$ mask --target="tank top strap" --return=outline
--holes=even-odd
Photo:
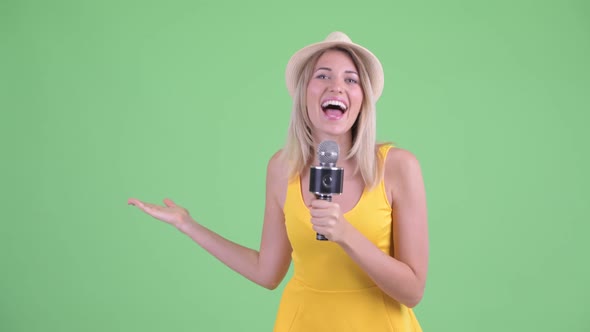
[[[381,145],[378,148],[378,153],[379,161],[381,164],[382,166],[385,162],[385,159],[387,156],[389,150],[395,146],[389,143],[386,143]]]
[[[390,149],[394,147],[392,144],[381,144],[378,149],[378,161],[380,164],[380,169],[382,173],[380,174],[381,178],[380,182],[377,186],[373,191],[378,191],[380,196],[383,198],[384,202],[388,203],[389,202],[386,191],[385,187],[384,174],[384,166],[386,159],[388,153]]]

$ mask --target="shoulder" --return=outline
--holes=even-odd
[[[270,158],[267,167],[267,175],[274,180],[279,180],[283,177],[287,178],[288,170],[288,164],[283,157],[283,150],[279,150],[273,154]]]
[[[400,148],[395,147],[391,147],[388,151],[385,159],[384,168],[386,173],[391,172],[407,171],[413,169],[420,167],[419,162],[416,156],[411,152],[407,150]]]
[[[405,192],[410,189],[417,186],[422,186],[422,173],[419,161],[413,153],[404,149],[393,147],[389,149],[389,150],[385,159],[384,166],[384,179],[387,190],[393,201],[401,193]]]

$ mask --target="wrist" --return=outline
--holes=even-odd
[[[197,222],[193,220],[190,216],[186,216],[188,217],[181,219],[181,221],[174,226],[181,232],[186,234],[193,226],[197,224]]]
[[[335,242],[342,247],[344,247],[349,246],[349,245],[351,241],[354,236],[354,233],[357,232],[356,228],[346,221],[343,226],[344,226],[343,231],[340,235],[340,237],[333,242]]]

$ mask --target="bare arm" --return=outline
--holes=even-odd
[[[363,235],[347,222],[343,222],[342,214],[338,211],[340,220],[325,221],[326,225],[332,223],[332,227],[315,229],[320,232],[332,232],[331,237],[323,233],[342,247],[345,251],[372,279],[385,293],[399,302],[409,307],[414,307],[419,303],[423,295],[426,279],[428,260],[428,244],[426,200],[424,186],[419,163],[411,153],[400,149],[391,149],[386,161],[385,172],[386,188],[390,188],[390,197],[393,203],[393,237],[394,253],[393,257],[381,251]],[[323,208],[326,202],[314,201],[312,205],[316,204]]]
[[[274,289],[280,284],[288,269],[290,262],[291,247],[286,234],[282,206],[286,189],[286,179],[282,178],[283,171],[282,166],[276,155],[270,161],[267,169],[266,192],[266,201],[261,243],[259,251],[248,248],[226,239],[193,220],[186,210],[176,205],[171,200],[165,200],[165,207],[145,203],[135,199],[130,199],[129,203],[135,205],[156,218],[172,224],[211,254],[232,269],[252,281],[268,289]]]

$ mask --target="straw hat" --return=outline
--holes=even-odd
[[[305,64],[312,55],[319,51],[338,46],[347,46],[351,48],[356,52],[367,69],[372,87],[372,94],[376,102],[382,93],[384,82],[384,77],[382,65],[375,55],[365,48],[352,42],[350,38],[345,34],[341,32],[333,32],[328,35],[324,41],[309,45],[299,50],[292,56],[287,65],[286,72],[286,82],[289,93],[293,98],[298,78]]]

